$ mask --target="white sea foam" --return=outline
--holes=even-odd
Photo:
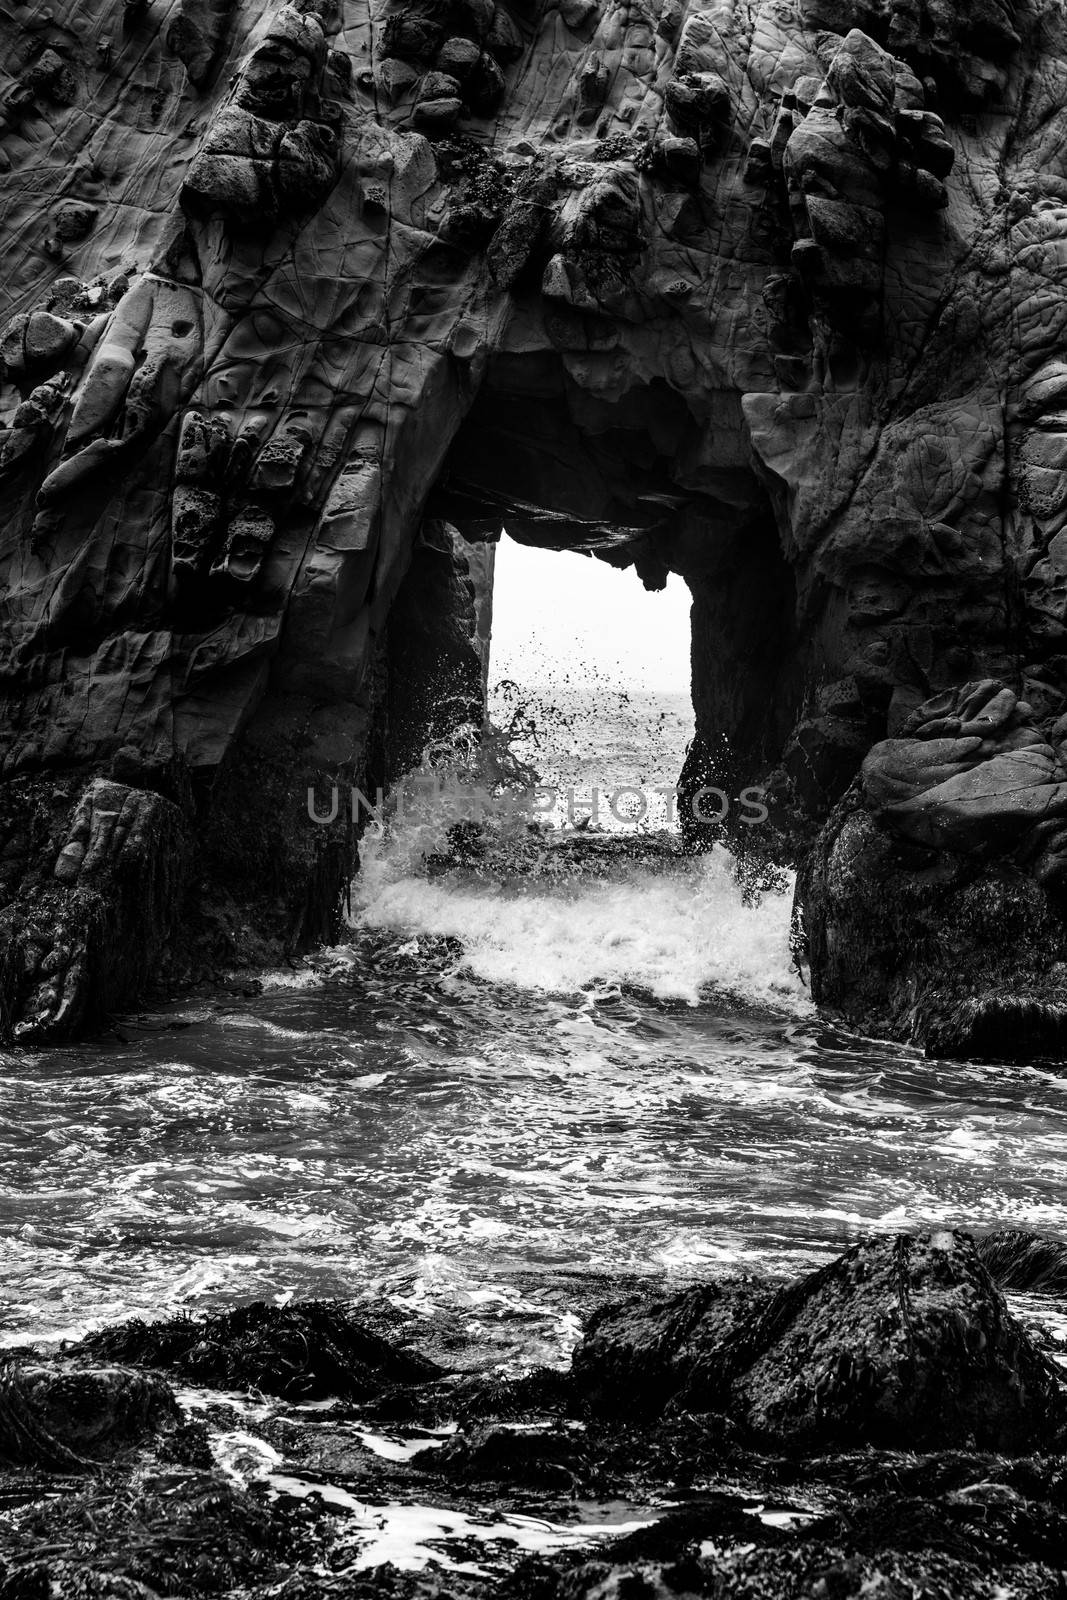
[[[631,986],[661,999],[697,1003],[708,990],[732,993],[758,1003],[807,1010],[806,990],[791,963],[789,941],[792,891],[765,894],[758,905],[745,906],[727,851],[680,860],[659,871],[630,863],[609,880],[577,879],[560,889],[525,888],[477,880],[429,879],[410,870],[410,858],[386,849],[369,855],[355,889],[354,926],[459,940],[464,950],[463,965],[486,981],[562,995],[594,987]]]
[[[453,1560],[441,1546],[456,1542],[474,1541],[485,1546],[504,1546],[511,1551],[545,1554],[569,1548],[580,1548],[605,1538],[618,1537],[652,1525],[656,1515],[615,1523],[563,1525],[523,1514],[487,1512],[473,1515],[447,1508],[407,1503],[366,1504],[338,1485],[270,1471],[265,1480],[276,1493],[297,1499],[317,1494],[332,1511],[352,1514],[358,1531],[358,1552],[349,1570],[366,1571],[388,1562],[401,1570],[418,1571],[433,1563],[448,1571],[487,1576],[487,1568],[481,1563]]]
[[[287,990],[297,991],[321,988],[323,981],[322,973],[307,961],[299,966],[289,968],[275,969],[259,975],[259,983],[264,991]]]

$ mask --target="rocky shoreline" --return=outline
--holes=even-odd
[[[1067,1521],[1067,1378],[1044,1337],[1012,1315],[996,1282],[1062,1297],[1067,1275],[1067,1244],[1009,1232],[978,1239],[949,1230],[862,1240],[826,1266],[790,1283],[735,1278],[605,1302],[588,1320],[569,1370],[539,1369],[514,1377],[418,1352],[390,1309],[314,1301],[116,1325],[52,1352],[13,1351],[0,1377],[0,1600],[150,1600],[167,1595],[296,1600],[395,1595],[406,1600],[639,1600],[690,1596],[779,1600],[1035,1600],[1063,1592]]]

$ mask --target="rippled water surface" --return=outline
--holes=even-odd
[[[939,1063],[833,1032],[815,1019],[787,957],[788,898],[774,895],[747,909],[721,861],[702,860],[655,879],[630,866],[605,883],[558,892],[368,873],[350,942],[320,973],[281,978],[257,997],[168,1010],[122,1024],[126,1039],[1,1059],[0,1226],[4,1263],[3,1339],[74,1333],[108,1319],[263,1296],[384,1294],[411,1312],[447,1310],[506,1358],[561,1357],[576,1328],[575,1310],[600,1278],[667,1272],[681,1278],[737,1265],[781,1270],[822,1259],[860,1230],[939,1220],[979,1227],[1008,1223],[1067,1231],[1067,1080],[1051,1068]]]

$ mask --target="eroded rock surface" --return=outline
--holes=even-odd
[[[1067,768],[1062,751],[1063,718],[1044,728],[1032,707],[999,682],[984,681],[948,691],[919,707],[903,724],[898,737],[875,744],[862,764],[859,778],[835,809],[806,862],[803,888],[815,996],[839,1007],[853,1019],[917,1039],[939,1054],[1060,1055],[1067,1040],[1067,949],[1063,917],[1067,862]]]
[[[325,829],[306,816],[307,786],[383,777],[422,713],[396,704],[407,640],[426,600],[400,591],[424,530],[449,527],[456,560],[440,570],[438,655],[475,682],[484,656],[485,561],[461,553],[507,528],[527,543],[594,550],[657,589],[675,571],[693,588],[697,733],[682,787],[767,781],[774,803],[766,850],[803,852],[876,743],[911,741],[916,708],[965,684],[992,683],[1026,709],[980,762],[959,743],[922,774],[900,749],[882,755],[870,826],[910,842],[932,788],[955,820],[979,806],[1003,853],[1059,816],[1057,736],[1065,679],[1064,453],[1067,25],[1053,0],[992,0],[974,7],[905,0],[711,0],[450,0],[165,1],[160,7],[60,0],[5,13],[0,158],[7,271],[0,344],[3,773],[7,784],[3,988],[8,1025],[26,1039],[66,1035],[135,995],[151,976],[295,947],[327,932],[353,855],[347,817]],[[168,902],[115,942],[127,833],[116,827],[85,915],[76,859],[99,786],[120,783],[164,809],[140,831]],[[820,875],[808,879],[815,977],[829,1003],[856,998],[818,926],[842,926]],[[1057,845],[1048,831],[1017,869],[1045,897],[1056,892]],[[33,921],[47,869],[55,936]],[[906,1007],[885,1005],[882,1024],[906,1032]]]

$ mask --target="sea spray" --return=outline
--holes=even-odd
[[[631,837],[554,829],[533,818],[518,798],[538,775],[513,749],[516,722],[483,734],[468,727],[428,748],[418,771],[404,780],[405,802],[393,805],[383,827],[363,841],[360,873],[353,887],[353,930],[386,930],[417,939],[455,941],[465,969],[490,982],[559,994],[627,988],[667,1001],[696,1005],[713,993],[751,1004],[806,1008],[806,992],[789,953],[793,875],[772,871],[757,882],[725,847],[701,856],[685,853],[676,834],[663,832]],[[481,797],[477,817],[461,816],[450,799],[473,784]],[[429,776],[435,781],[420,790],[418,780]]]
[[[623,861],[613,880],[573,878],[568,882],[520,887],[460,872],[433,880],[397,868],[388,843],[371,848],[354,900],[353,924],[356,929],[383,928],[417,937],[456,939],[462,945],[464,966],[487,981],[558,994],[623,987],[695,1005],[714,991],[750,1003],[807,1009],[806,992],[789,956],[791,877],[784,892],[764,894],[757,904],[744,904],[732,857],[723,849],[653,868]]]
[[[584,658],[573,670],[552,684],[504,679],[493,687],[488,708],[494,722],[509,729],[509,744],[515,755],[537,765],[543,784],[557,791],[547,819],[557,827],[593,825],[612,834],[677,830],[679,818],[672,790],[693,733],[693,710],[688,693],[644,691],[621,685],[613,674]]]

